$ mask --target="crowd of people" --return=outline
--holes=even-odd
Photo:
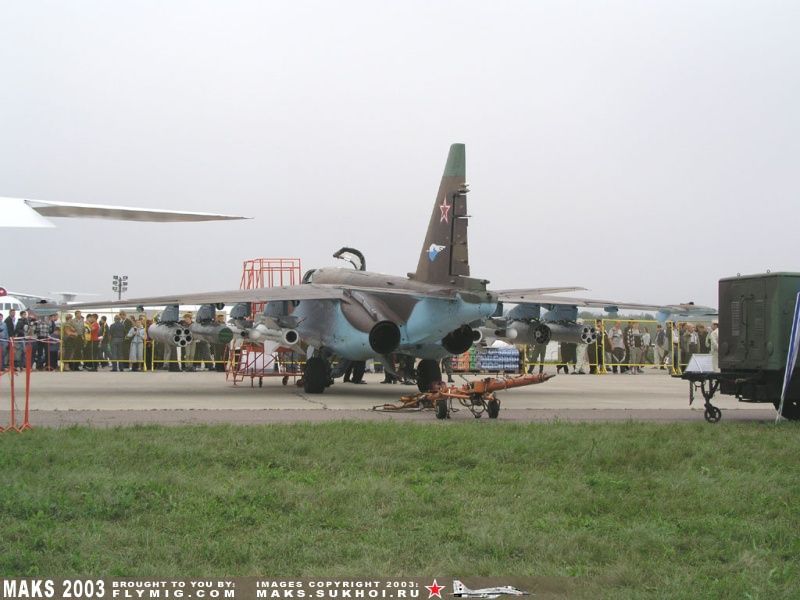
[[[619,320],[604,326],[599,320],[596,325],[598,334],[593,344],[560,343],[559,356],[556,366],[558,372],[570,373],[570,367],[575,374],[595,373],[609,370],[613,373],[642,374],[645,367],[674,371],[686,367],[694,354],[711,354],[714,370],[718,365],[718,325],[715,321],[708,327],[702,324],[668,322],[664,325],[628,320],[625,325]],[[534,344],[527,349],[526,359],[529,373],[537,366],[542,373],[545,363],[546,344]]]
[[[60,316],[56,313],[40,317],[31,311],[12,311],[4,318],[0,312],[0,369],[23,369],[30,351],[32,368],[52,371],[61,368],[72,371],[96,371],[100,368],[108,368],[112,371],[144,371],[146,366],[171,371],[196,371],[197,367],[224,372],[228,350],[227,344],[211,344],[201,339],[192,339],[179,352],[171,344],[155,343],[147,337],[147,328],[152,322],[145,313],[130,315],[121,310],[110,323],[106,316],[90,313],[84,317],[80,310]],[[716,322],[709,327],[703,324],[681,323],[652,324],[635,321],[603,323],[597,320],[598,336],[593,344],[560,343],[556,367],[558,372],[581,374],[609,371],[616,373],[640,374],[645,366],[674,370],[685,368],[695,353],[711,354],[714,370],[718,362],[718,331]],[[534,344],[525,349],[524,360],[530,373],[537,367],[541,374],[545,365],[546,344]],[[364,370],[363,364],[352,363],[345,373],[345,382],[362,383]],[[452,382],[452,360],[445,359],[440,367]],[[403,364],[404,357],[398,357],[399,372],[414,373],[413,364]],[[178,324],[187,328],[192,325],[192,313],[185,313]],[[394,383],[398,379],[387,372],[383,383]],[[224,324],[226,318],[220,314],[217,322]]]
[[[191,340],[173,360],[173,345],[155,343],[147,337],[147,328],[152,322],[146,314],[128,315],[124,310],[113,316],[113,322],[95,313],[84,314],[79,310],[61,315],[55,313],[40,318],[32,311],[16,311],[12,309],[4,319],[0,312],[0,369],[25,368],[27,352],[31,353],[31,367],[37,370],[51,371],[59,369],[74,371],[96,371],[100,368],[108,368],[112,371],[146,371],[145,365],[160,369],[176,371],[195,371],[198,367],[224,372],[227,349],[227,344],[211,344],[204,340]],[[179,324],[188,328],[192,322],[192,313],[185,313]]]

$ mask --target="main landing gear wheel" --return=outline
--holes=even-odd
[[[305,393],[315,394],[319,394],[323,393],[329,381],[328,368],[327,362],[318,357],[313,357],[307,360],[303,377],[303,385]]]
[[[487,402],[487,413],[490,419],[495,419],[498,417],[500,409],[500,403],[498,399],[492,399]]]
[[[715,423],[721,420],[721,413],[720,409],[710,404],[705,407],[704,417],[707,422],[711,423]]]
[[[417,384],[419,391],[424,393],[432,390],[432,384],[437,383],[442,381],[441,372],[438,361],[430,359],[422,359],[417,366]]]
[[[449,417],[448,402],[446,398],[441,398],[436,401],[435,414],[437,419],[446,419]]]

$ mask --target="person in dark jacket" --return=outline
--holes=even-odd
[[[25,355],[25,339],[28,333],[30,322],[27,311],[20,311],[20,316],[16,323],[14,331],[14,337],[16,338],[15,347],[15,362],[17,369],[23,369],[26,360]]]
[[[112,372],[120,371],[124,370],[125,363],[120,361],[124,357],[123,348],[126,335],[126,330],[125,325],[120,315],[114,316],[114,323],[108,329],[108,333],[110,340],[109,345],[111,358]]]
[[[9,337],[7,327],[5,322],[2,318],[2,314],[0,312],[0,372],[6,369],[8,363],[9,341]]]

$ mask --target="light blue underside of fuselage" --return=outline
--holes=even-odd
[[[426,298],[418,300],[405,324],[400,325],[401,343],[396,352],[423,358],[439,359],[450,355],[439,343],[450,332],[464,325],[485,319],[496,311],[496,303],[467,303],[457,295],[455,299]],[[300,301],[293,314],[299,321],[297,329],[301,339],[318,348],[324,347],[339,357],[351,360],[364,360],[377,357],[369,344],[369,334],[353,327],[345,317],[338,301],[314,301]]]

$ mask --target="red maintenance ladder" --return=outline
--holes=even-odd
[[[240,289],[248,289],[269,288],[279,286],[297,285],[301,283],[302,273],[301,262],[299,258],[257,258],[244,261],[242,277],[240,283]],[[253,303],[252,310],[253,315],[260,314],[263,310],[266,303]]]
[[[294,382],[300,374],[299,361],[300,357],[294,352],[285,348],[278,348],[275,352],[265,353],[263,344],[245,343],[231,352],[227,370],[227,379],[236,385],[249,377],[253,386],[257,378],[260,388],[263,384],[263,379],[267,377],[280,377],[286,386],[290,379]],[[240,289],[257,289],[300,284],[302,276],[301,260],[297,258],[256,258],[244,261]],[[253,317],[264,311],[265,303],[253,303],[251,309]]]

